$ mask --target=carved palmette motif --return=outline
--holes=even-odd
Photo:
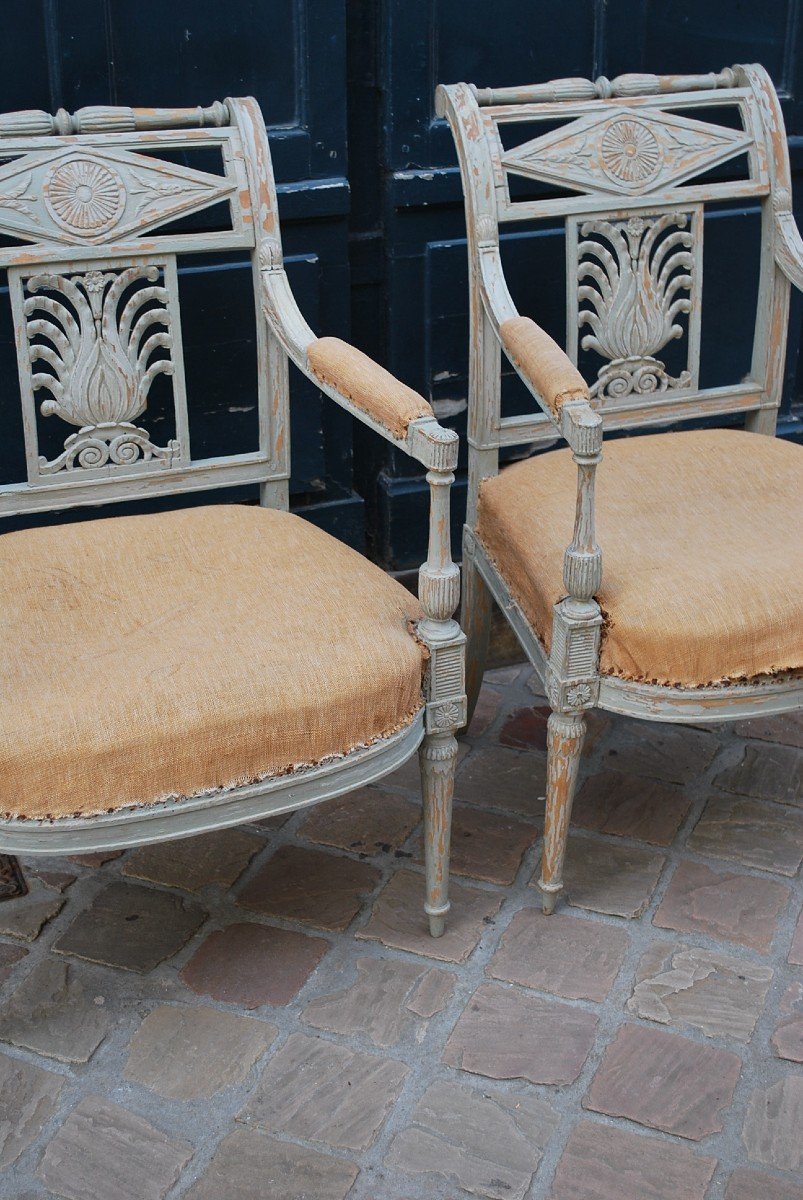
[[[621,220],[591,219],[582,221],[578,230],[582,238],[577,247],[577,323],[580,330],[589,329],[579,342],[584,350],[594,351],[608,361],[601,367],[590,393],[601,401],[692,386],[692,374],[686,369],[677,377],[670,376],[657,354],[673,339],[684,337],[685,329],[677,318],[691,311],[695,269],[694,240],[688,213],[676,212],[659,215],[638,215]]]
[[[79,429],[64,442],[64,451],[51,461],[39,456],[38,469],[41,476],[72,470],[151,463],[169,468],[180,448],[174,439],[165,446],[156,446],[147,431],[134,423],[145,410],[151,385],[157,374],[173,375],[173,336],[168,290],[160,280],[161,268],[151,265],[112,271],[91,270],[85,274],[38,274],[27,279],[24,309],[31,367],[42,364],[46,369],[32,371],[32,390],[50,393],[39,408],[43,417],[56,416]]]

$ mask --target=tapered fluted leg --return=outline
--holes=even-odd
[[[548,756],[545,825],[540,885],[543,895],[543,910],[546,915],[553,912],[558,895],[563,887],[563,869],[572,804],[576,785],[586,725],[584,714],[568,715],[553,712],[548,719],[547,746]]]
[[[446,916],[450,906],[448,898],[449,880],[449,855],[452,802],[458,746],[452,732],[426,734],[419,751],[423,799],[426,883],[425,911],[429,919],[430,934],[438,938],[444,933]]]
[[[462,592],[461,625],[466,635],[466,671],[467,725],[470,725],[483,679],[488,649],[493,601],[490,592],[479,573],[471,556],[465,552],[462,567]]]
[[[0,854],[0,901],[13,899],[27,894],[28,888],[16,857]]]

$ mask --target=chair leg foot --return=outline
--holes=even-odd
[[[489,643],[493,599],[471,556],[465,553],[462,568],[461,589],[462,593],[461,624],[466,634],[466,675],[467,721],[466,727],[470,726],[483,679]]]
[[[449,910],[449,858],[452,800],[458,746],[452,732],[426,734],[419,751],[423,800],[426,886],[425,911],[429,920],[430,933],[434,937],[441,937],[445,930],[446,915]]]
[[[563,868],[571,813],[586,725],[583,713],[569,715],[553,712],[549,717],[547,735],[547,785],[545,823],[541,878],[539,883],[543,896],[543,912],[549,916],[554,910],[558,896],[563,888]]]
[[[17,898],[26,895],[28,891],[28,887],[16,856],[0,854],[0,902]]]

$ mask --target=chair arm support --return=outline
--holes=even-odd
[[[776,261],[785,276],[794,286],[803,292],[803,242],[794,217],[791,211],[775,213],[775,232],[776,238],[775,255]]]
[[[428,468],[441,471],[453,471],[457,462],[459,435],[439,424],[426,400],[355,348],[336,338],[317,338],[300,312],[281,261],[262,266],[262,306],[266,321],[294,364],[319,388],[356,418]]]
[[[554,417],[559,417],[562,406],[568,401],[589,399],[588,389],[581,375],[558,344],[530,318],[523,316],[516,316],[503,321],[499,327],[500,340],[509,358],[533,391],[539,394]]]

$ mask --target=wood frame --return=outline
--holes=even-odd
[[[602,555],[595,539],[594,475],[601,458],[603,430],[646,426],[744,411],[748,430],[772,437],[781,396],[790,284],[803,289],[803,243],[792,216],[789,164],[783,120],[773,84],[763,67],[751,64],[700,76],[623,75],[613,80],[562,79],[520,88],[482,89],[463,83],[437,88],[436,111],[448,120],[457,148],[465,199],[470,285],[469,454],[467,518],[463,543],[463,623],[467,636],[467,686],[470,718],[481,683],[488,643],[492,599],[500,606],[543,685],[550,703],[545,838],[540,882],[544,911],[551,914],[562,887],[562,868],[587,711],[595,707],[651,720],[713,722],[803,708],[803,674],[775,676],[753,682],[689,689],[647,684],[600,674],[599,659],[602,617],[596,598],[602,579]],[[498,474],[500,446],[553,443],[559,435],[568,442],[579,471],[574,536],[563,561],[566,596],[554,609],[551,652],[547,652],[476,535],[477,502],[482,481]],[[762,242],[757,319],[750,378],[730,388],[699,388],[699,328],[700,212],[707,201],[748,196],[761,200]],[[538,353],[511,353],[511,332],[522,324],[504,278],[499,249],[499,224],[558,216],[567,222],[567,259],[573,282],[567,290],[568,356],[532,322],[525,322],[551,364],[549,378]],[[657,235],[666,236],[677,259],[648,299],[662,328],[651,346],[628,347],[629,329],[614,330],[603,297],[610,286],[661,220]],[[689,371],[681,379],[669,379],[656,353],[675,332],[667,331],[684,291],[680,311],[688,313]],[[582,294],[597,317],[591,342],[607,360],[590,392],[576,370]],[[540,407],[533,415],[510,418],[501,416],[501,348]],[[580,194],[521,200],[511,198],[509,173],[524,174]],[[511,151],[504,148],[499,126],[547,121],[560,126]],[[742,117],[741,132],[688,119],[695,109],[732,104]],[[748,157],[746,180],[700,179],[712,167],[743,153]],[[630,373],[620,395],[605,393],[604,374],[621,362]],[[610,247],[615,238],[630,239],[617,264]],[[578,286],[584,272],[602,280],[598,290]],[[636,385],[641,369],[652,372],[651,387]],[[690,213],[696,239],[678,213]],[[584,246],[594,263],[588,271],[580,253]]]
[[[449,841],[457,730],[465,723],[464,636],[452,615],[459,600],[459,570],[450,558],[449,497],[457,459],[457,435],[439,425],[420,396],[420,416],[405,418],[410,391],[352,348],[343,347],[349,364],[359,371],[368,366],[382,385],[382,404],[354,402],[346,369],[322,382],[311,367],[307,353],[317,340],[295,302],[283,265],[276,192],[266,131],[256,100],[231,98],[202,109],[85,108],[73,114],[28,112],[0,115],[0,232],[28,244],[0,247],[0,266],[9,268],[25,416],[28,479],[0,490],[0,515],[39,512],[258,482],[262,506],[289,507],[289,360],[341,407],[426,467],[431,493],[428,556],[420,571],[419,595],[424,613],[415,634],[429,651],[420,712],[406,728],[328,762],[249,785],[188,798],[181,802],[146,804],[88,817],[0,820],[0,852],[36,854],[110,849],[187,836],[315,804],[381,778],[419,751],[424,805],[426,896],[424,905],[433,937],[443,934],[448,907]],[[191,458],[181,368],[181,334],[175,265],[177,254],[245,249],[250,253],[257,318],[259,447],[256,453],[197,461]],[[151,445],[147,432],[132,423],[146,410],[149,372],[173,375],[176,413],[176,452]],[[49,393],[48,410],[79,428],[59,469],[39,458],[34,395],[36,388]],[[168,222],[223,201],[229,205],[231,230],[220,233],[171,232]],[[222,175],[207,175],[150,155],[193,147],[215,148],[222,153]],[[143,304],[124,290],[151,283]],[[47,292],[44,316],[26,290]],[[98,392],[99,361],[107,372],[104,395]],[[45,360],[45,372],[31,375],[33,359]],[[134,337],[140,311],[145,317],[139,338]]]

